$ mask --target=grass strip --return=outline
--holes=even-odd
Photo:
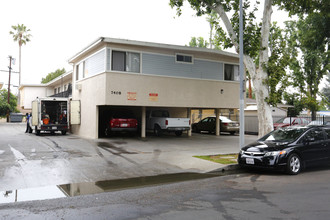
[[[237,164],[237,160],[238,154],[221,154],[219,155],[214,155],[196,156],[193,157],[197,158],[207,160],[218,163],[223,164]]]

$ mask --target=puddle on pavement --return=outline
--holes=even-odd
[[[4,191],[0,192],[0,203],[11,203],[25,201],[29,201],[50,199],[66,197],[72,197],[82,195],[94,194],[135,188],[139,188],[148,186],[152,186],[185,181],[202,179],[216,177],[223,175],[229,175],[222,173],[177,173],[175,174],[167,174],[155,176],[139,177],[135,178],[112,180],[92,182],[88,182],[67,184],[34,188],[21,189],[17,190]]]

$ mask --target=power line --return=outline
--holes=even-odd
[[[0,70],[0,72],[7,72],[8,73],[10,71],[6,70]],[[12,71],[10,72],[13,73],[18,73],[20,72]]]

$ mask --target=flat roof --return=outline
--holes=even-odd
[[[59,76],[47,83],[43,84],[23,84],[18,88],[21,89],[24,87],[46,87],[51,86],[55,84],[60,80],[64,79],[62,80],[68,80],[72,79],[72,75],[73,71],[71,71],[73,70],[69,71]]]
[[[98,39],[94,41],[86,47],[72,57],[67,62],[72,63],[74,59],[75,59],[84,53],[102,43],[108,43],[123,44],[127,45],[140,46],[157,48],[166,49],[181,50],[199,52],[210,53],[229,56],[232,57],[239,58],[239,55],[235,53],[228,52],[214,49],[205,48],[193,47],[177,45],[166,44],[149,42],[139,41],[134,40],[122,39],[103,37],[99,37]]]

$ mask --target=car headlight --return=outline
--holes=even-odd
[[[266,151],[265,156],[274,156],[281,155],[286,153],[286,151],[273,151],[269,152],[267,152]]]
[[[243,155],[245,151],[244,150],[240,150],[239,154],[242,155]]]

